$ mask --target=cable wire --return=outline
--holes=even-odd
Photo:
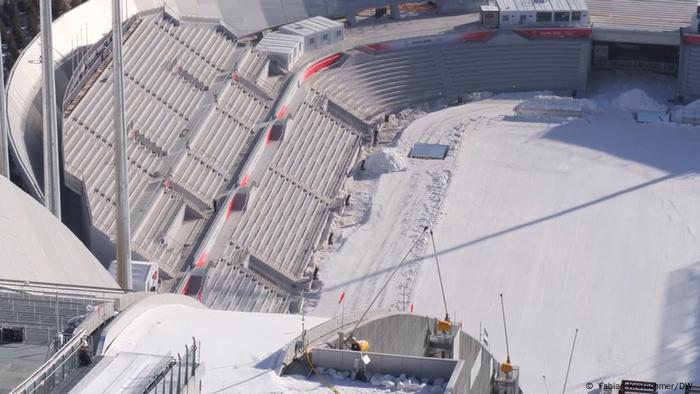
[[[450,320],[446,301],[446,297],[440,267],[433,232],[431,229],[429,233],[430,234],[436,265],[440,284],[442,295],[445,311],[445,320],[449,322]]]
[[[407,259],[414,249],[423,238],[429,227],[426,226],[405,255],[399,263],[395,267],[386,280],[360,318],[357,322],[354,327],[350,332],[350,338],[364,319],[371,308],[384,290],[395,274]]]

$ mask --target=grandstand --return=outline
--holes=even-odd
[[[257,124],[269,111],[269,101],[230,79],[237,49],[236,40],[218,25],[177,22],[158,12],[135,17],[127,23],[124,48],[126,85],[125,90],[126,110],[128,114],[130,201],[133,211],[134,252],[144,259],[158,262],[167,275],[176,276],[204,229],[221,194],[226,192],[254,141]],[[111,244],[115,236],[113,174],[112,152],[111,87],[110,59],[106,56],[86,82],[77,83],[68,94],[72,99],[66,108],[64,122],[64,158],[69,186],[84,198],[89,214],[86,223],[99,233],[91,235],[90,246],[103,262],[113,258]],[[110,48],[108,38],[102,45],[104,52]]]
[[[251,24],[260,23],[255,6],[246,11],[251,23],[232,20],[227,5],[219,4],[218,12],[197,9],[185,0],[164,7],[142,4],[125,20],[124,53],[131,217],[134,255],[137,259],[157,262],[166,278],[179,279],[178,290],[186,289],[190,268],[208,268],[200,295],[205,303],[226,309],[287,311],[300,291],[309,284],[313,252],[329,237],[328,226],[334,212],[341,208],[338,198],[346,175],[354,165],[362,144],[386,115],[423,102],[441,99],[451,101],[479,91],[502,92],[546,89],[575,96],[585,96],[596,21],[601,22],[603,4],[589,3],[593,26],[553,27],[546,29],[484,29],[472,15],[424,18],[385,24],[356,19],[357,13],[374,3],[326,4],[325,14],[346,16],[358,29],[348,28],[345,41],[304,55],[292,70],[276,70],[269,55],[255,45],[261,36],[249,36]],[[104,265],[112,260],[115,234],[112,149],[110,36],[95,40],[66,85],[62,128],[65,181],[85,206],[81,226],[88,229],[85,241]],[[274,13],[266,15],[266,26],[273,28],[294,19],[291,4],[277,25]],[[233,196],[245,189],[249,193],[244,206],[233,209]],[[681,67],[688,82],[694,80],[694,67]],[[667,34],[668,27],[649,29],[648,34]],[[278,139],[270,139],[273,126],[284,131]],[[437,10],[450,9],[449,1],[438,4]],[[686,49],[684,58],[694,63],[692,51]],[[678,23],[680,11],[674,11],[673,23]],[[260,303],[254,298],[268,293]]]
[[[319,75],[313,87],[365,120],[371,120],[380,113],[392,113],[412,105],[428,101],[481,91],[501,92],[546,89],[584,94],[586,90],[587,56],[590,51],[590,40],[584,38],[576,39],[531,40],[509,31],[481,41],[462,42],[392,51],[382,51],[367,53],[366,49],[351,52],[351,58],[340,67]]]
[[[128,132],[128,167],[133,253],[140,260],[155,261],[176,290],[185,294],[193,269],[205,270],[200,289],[188,292],[212,309],[272,313],[296,312],[302,291],[311,286],[315,250],[332,238],[328,225],[343,206],[343,185],[384,116],[418,104],[438,100],[453,103],[472,93],[547,90],[566,95],[586,96],[592,55],[596,40],[678,47],[678,98],[688,101],[699,97],[700,47],[697,31],[685,30],[685,14],[690,22],[693,1],[675,0],[668,13],[654,14],[665,6],[659,1],[611,2],[588,0],[593,25],[574,28],[510,29],[484,29],[472,15],[421,15],[402,21],[357,19],[359,11],[386,4],[370,0],[348,1],[291,1],[279,7],[268,2],[213,1],[204,8],[192,0],[134,0],[136,6],[124,22],[125,95]],[[24,238],[27,228],[43,234],[41,240],[20,242],[1,260],[27,263],[8,265],[0,281],[0,325],[24,330],[27,345],[38,345],[43,351],[70,318],[88,313],[119,295],[118,287],[95,259],[57,223],[32,212],[28,226],[15,216],[9,216],[19,225],[0,225],[0,233],[11,244]],[[61,41],[55,51],[82,54],[80,59],[58,58],[59,82],[65,89],[62,118],[62,154],[66,186],[81,200],[81,225],[88,230],[84,240],[103,265],[112,260],[116,227],[113,153],[111,37],[103,35],[108,29],[91,25],[91,36],[78,51]],[[34,104],[36,40],[17,64],[9,84],[12,145],[21,176],[34,196],[41,200],[36,119]],[[264,31],[316,14],[344,18],[348,24],[347,41],[306,53],[290,71],[274,67],[274,60],[257,45]],[[107,1],[93,0],[55,22],[65,38],[76,32],[73,26],[97,9],[98,25],[104,18]],[[481,1],[439,0],[435,10],[474,11]],[[393,18],[400,18],[399,0],[391,4]],[[638,3],[645,4],[630,16],[625,15]],[[643,28],[638,14],[646,15]]]

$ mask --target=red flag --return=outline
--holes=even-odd
[[[340,294],[338,301],[338,304],[341,304],[343,301],[345,296],[345,292],[343,290]]]
[[[410,305],[410,312],[413,313],[414,309],[414,305],[412,302]]]

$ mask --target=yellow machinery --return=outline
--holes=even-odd
[[[369,350],[369,342],[365,340],[356,340],[353,338],[351,338],[351,350],[356,351],[364,352],[368,352]]]
[[[439,320],[438,318],[437,323],[437,331],[440,332],[445,333],[449,333],[451,327],[451,323],[449,319],[445,320]]]

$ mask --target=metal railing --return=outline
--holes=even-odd
[[[80,349],[83,344],[83,339],[86,333],[84,329],[81,329],[45,363],[35,372],[28,378],[14,389],[11,394],[51,393],[66,377],[72,371],[78,367],[78,354]]]
[[[163,394],[167,393],[172,394],[177,393],[186,392],[185,388],[195,380],[198,368],[200,366],[201,342],[197,342],[193,336],[191,346],[185,346],[185,352],[183,357],[178,353],[152,381],[143,392],[145,394]]]

